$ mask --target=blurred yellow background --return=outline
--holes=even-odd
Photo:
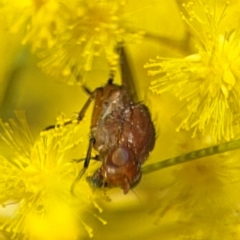
[[[154,79],[147,75],[147,71],[143,66],[151,59],[155,59],[157,55],[163,57],[183,57],[191,53],[195,47],[191,39],[181,18],[182,1],[146,0],[130,0],[126,6],[127,20],[131,21],[131,27],[146,32],[146,37],[139,43],[127,44],[126,49],[130,66],[133,74],[137,92],[143,102],[149,107],[157,131],[156,144],[154,150],[145,164],[151,163],[203,147],[205,146],[191,141],[190,135],[182,131],[176,132],[176,128],[179,123],[178,114],[184,105],[177,98],[169,93],[158,95],[152,93],[149,89],[150,82]],[[1,58],[0,65],[0,115],[4,122],[15,117],[14,110],[24,110],[31,130],[36,138],[45,127],[55,123],[58,116],[63,113],[69,118],[73,117],[81,108],[87,99],[87,95],[79,85],[70,86],[66,84],[63,76],[54,77],[47,74],[38,67],[39,59],[31,50],[31,45],[21,43],[24,31],[12,34],[1,23],[0,36],[0,54]],[[123,194],[121,189],[113,189],[105,190],[109,201],[102,199],[98,203],[104,211],[100,214],[94,208],[82,216],[84,220],[93,230],[94,240],[107,239],[146,239],[153,240],[161,239],[166,240],[171,239],[223,239],[198,233],[196,223],[188,233],[188,224],[182,223],[174,213],[167,215],[162,220],[157,210],[161,204],[161,200],[166,193],[164,189],[175,184],[175,180],[173,174],[175,167],[171,167],[142,177],[140,184],[126,195]],[[85,80],[85,85],[92,90],[105,84],[109,76],[109,69],[103,55],[95,56],[92,68],[87,74]],[[87,112],[82,127],[82,133],[83,143],[74,152],[75,158],[84,157],[87,149],[92,106]],[[81,233],[79,239],[84,240],[90,239],[86,231]],[[106,226],[90,213],[93,212],[106,221]],[[121,83],[120,72],[116,73],[115,83]],[[239,3],[235,1],[229,6],[230,10]],[[98,164],[92,162],[94,170]],[[90,176],[92,168],[85,174]],[[197,235],[206,238],[195,238]],[[5,4],[3,0],[0,6]]]

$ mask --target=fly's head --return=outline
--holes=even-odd
[[[137,162],[134,154],[130,148],[122,146],[119,146],[109,151],[104,160],[101,168],[96,171],[93,176],[88,179],[91,185],[98,187],[104,186],[111,187],[121,187],[125,194],[133,187],[138,184],[141,178],[141,165]]]

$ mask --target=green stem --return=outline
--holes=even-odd
[[[179,156],[167,159],[162,161],[147,165],[143,167],[142,168],[142,174],[146,174],[157,171],[161,169],[169,167],[183,163],[206,157],[234,150],[239,149],[240,149],[240,139],[231,141],[218,145],[194,151],[191,152],[184,155]]]
[[[15,107],[19,97],[19,87],[21,83],[21,75],[26,66],[26,59],[27,59],[26,55],[28,55],[28,50],[24,46],[17,54],[11,66],[11,68],[8,72],[6,78],[6,85],[4,93],[2,100],[0,104],[0,115],[2,119],[8,119],[12,114],[13,110],[15,110]]]

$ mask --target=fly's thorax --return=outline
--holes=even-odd
[[[134,103],[130,95],[125,87],[112,84],[108,84],[98,92],[93,115],[93,119],[91,129],[91,135],[94,140],[93,147],[97,150],[102,162],[101,167],[89,179],[90,185],[97,187],[105,186],[112,187],[121,187],[124,191],[125,194],[141,180],[141,165],[146,159],[150,152],[153,148],[155,140],[155,131],[148,108],[142,102]]]
[[[111,85],[103,94],[102,99],[102,108],[101,119],[103,119],[110,114],[119,112],[119,113],[129,105],[132,103],[132,99],[127,90],[122,86],[115,85]]]

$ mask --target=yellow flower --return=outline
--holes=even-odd
[[[1,192],[0,201],[1,205],[6,205],[10,202],[14,202],[19,206],[13,215],[1,222],[1,230],[11,235],[12,239],[17,239],[21,235],[25,239],[49,239],[53,240],[68,239],[77,239],[81,235],[85,235],[85,229],[92,237],[92,230],[81,218],[82,213],[90,211],[87,209],[92,203],[96,208],[98,206],[94,199],[95,198],[87,182],[83,180],[78,183],[75,190],[76,197],[73,197],[70,192],[71,186],[76,176],[77,170],[71,161],[70,150],[80,142],[75,139],[76,128],[71,129],[61,128],[57,129],[52,133],[43,133],[33,145],[32,137],[27,125],[24,114],[17,112],[17,120],[12,120],[8,123],[1,123],[1,127],[3,131],[2,138],[14,152],[14,154],[7,152],[4,154],[8,157],[0,156],[1,163],[0,168],[0,188]]]
[[[33,51],[35,51],[40,48],[51,48],[55,43],[56,32],[60,31],[63,19],[66,17],[67,13],[63,10],[66,10],[58,0],[30,0],[18,1],[12,0],[8,1],[4,0],[1,0],[1,13],[2,17],[6,24],[8,29],[13,33],[18,32],[24,32],[24,37],[22,41],[23,44],[30,43]]]
[[[66,7],[71,17],[65,23],[63,31],[58,33],[56,42],[52,49],[44,51],[39,54],[39,57],[43,59],[39,66],[43,68],[48,74],[67,76],[68,83],[72,84],[81,82],[88,71],[92,69],[92,64],[95,57],[103,54],[107,60],[107,62],[111,71],[115,71],[118,64],[118,54],[116,50],[119,44],[127,43],[138,40],[142,34],[128,27],[125,18],[128,16],[124,9],[126,2],[122,0],[82,0],[78,1],[67,2]]]
[[[226,7],[219,16],[215,5],[211,7],[203,1],[198,0],[184,5],[189,17],[182,16],[187,23],[199,44],[197,45],[198,53],[193,54],[182,59],[175,59],[159,58],[146,65],[146,67],[153,67],[158,69],[149,71],[150,76],[160,74],[160,78],[152,82],[151,91],[158,93],[162,93],[168,91],[172,91],[181,100],[185,100],[187,112],[178,129],[193,129],[193,137],[199,132],[204,133],[206,129],[214,140],[229,139],[233,138],[236,134],[234,126],[239,126],[240,100],[240,73],[239,69],[240,59],[240,44],[239,40],[240,34],[240,29],[236,29],[227,31],[221,28],[221,23],[225,14]]]
[[[155,210],[158,217],[157,222],[163,226],[172,226],[173,232],[165,230],[165,234],[172,236],[172,240],[180,236],[185,239],[235,239],[234,234],[236,234],[236,228],[239,223],[239,199],[240,195],[239,188],[239,150],[234,153],[227,153],[217,156],[210,157],[183,164],[180,166],[175,167],[173,174],[174,179],[170,186],[161,190],[161,198]]]

